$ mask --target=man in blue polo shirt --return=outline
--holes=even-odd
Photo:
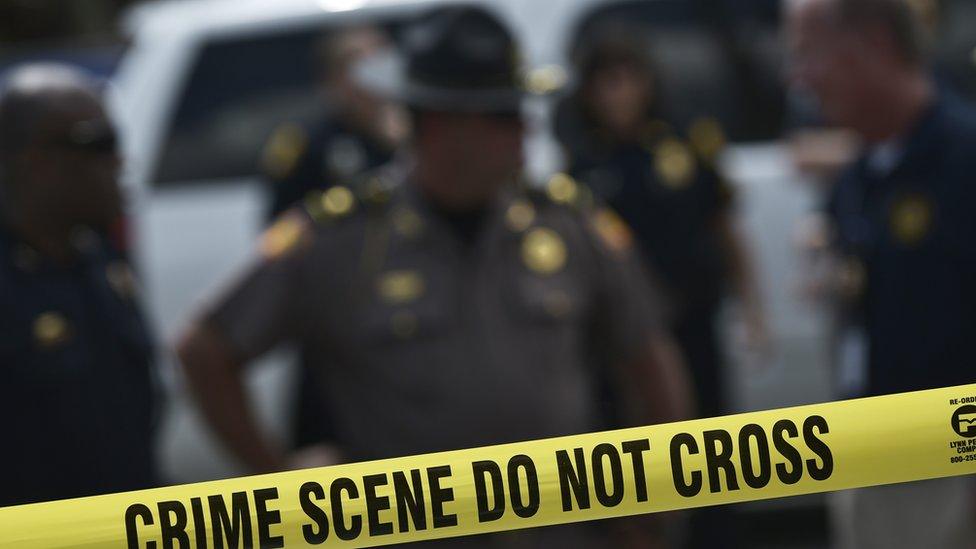
[[[976,117],[973,109],[937,86],[927,67],[917,22],[907,0],[799,0],[789,11],[795,82],[818,97],[825,119],[859,134],[865,147],[863,155],[844,172],[831,194],[827,207],[839,269],[834,286],[840,299],[845,325],[841,335],[843,392],[848,396],[876,395],[976,382],[973,366],[976,349]],[[841,547],[943,547],[968,545],[967,536],[972,534],[972,490],[966,480],[941,480],[849,492],[838,495],[837,531]],[[844,362],[862,367],[844,369]]]

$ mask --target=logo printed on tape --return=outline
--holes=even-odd
[[[965,405],[958,408],[954,413],[952,419],[952,426],[956,433],[966,438],[976,437],[976,405]]]

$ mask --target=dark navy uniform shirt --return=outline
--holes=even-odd
[[[307,127],[289,123],[278,127],[269,139],[264,151],[263,168],[272,185],[272,203],[269,218],[274,218],[304,198],[311,191],[320,190],[347,180],[359,174],[387,163],[392,157],[392,149],[352,128],[341,120],[324,117]]]
[[[393,156],[391,148],[356,130],[339,118],[322,116],[311,124],[304,126],[293,123],[282,124],[271,134],[263,153],[263,170],[270,185],[271,197],[269,216],[272,220],[313,192],[347,181],[362,173],[387,163]],[[299,447],[335,438],[332,416],[325,403],[321,402],[312,386],[317,384],[315,372],[306,365],[302,368],[296,414],[295,444]]]
[[[0,228],[0,422],[0,506],[146,488],[155,484],[151,449],[154,403],[150,374],[151,346],[146,327],[134,301],[135,283],[129,265],[117,259],[91,233],[79,242],[77,260],[67,267],[46,260],[9,232]]]
[[[868,346],[866,393],[874,395],[974,382],[976,349],[976,113],[967,105],[945,94],[936,100],[910,134],[901,141],[873,151],[854,164],[841,178],[827,207],[835,222],[837,243],[849,274],[852,319],[863,327]]]
[[[635,232],[644,253],[672,296],[675,316],[713,311],[721,298],[725,269],[720,234],[717,228],[718,215],[730,205],[732,193],[729,186],[723,181],[691,143],[686,142],[659,123],[643,142],[610,144],[587,139],[586,145],[570,149],[572,175],[590,186],[595,194],[616,210]]]

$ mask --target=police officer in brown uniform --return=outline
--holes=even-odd
[[[523,93],[514,42],[500,22],[484,9],[451,7],[433,11],[408,30],[405,64],[377,62],[362,73],[374,87],[391,91],[412,107],[417,130],[412,161],[310,197],[301,208],[286,213],[262,238],[258,262],[188,330],[178,350],[204,413],[226,444],[256,472],[288,468],[288,460],[260,434],[241,388],[241,366],[283,341],[301,341],[310,360],[322,367],[322,397],[332,404],[341,454],[351,462],[586,432],[600,425],[594,380],[600,367],[613,371],[635,423],[673,420],[689,414],[687,381],[669,338],[658,328],[657,307],[634,255],[627,227],[608,211],[590,207],[584,190],[565,178],[555,178],[544,192],[520,186],[522,127],[519,112]],[[530,531],[466,541],[477,546],[602,546],[591,525]]]

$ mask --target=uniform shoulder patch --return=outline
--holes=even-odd
[[[632,249],[634,242],[634,236],[632,230],[618,214],[608,207],[601,207],[589,215],[589,224],[603,246],[608,250],[616,254],[623,254]]]
[[[295,123],[287,123],[279,126],[274,130],[266,143],[262,152],[261,160],[262,168],[269,177],[278,180],[286,178],[293,173],[308,146],[308,137],[306,131],[299,125]]]
[[[312,236],[310,219],[299,211],[292,210],[284,214],[261,235],[258,246],[259,252],[262,257],[269,260],[273,260],[288,256],[311,242]]]

